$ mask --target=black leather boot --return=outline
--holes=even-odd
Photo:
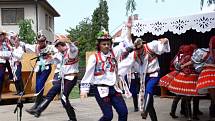
[[[15,86],[17,93],[14,95],[18,95],[20,93],[20,89],[19,82],[18,81],[14,81]]]
[[[142,119],[146,119],[147,117],[150,106],[150,102],[152,101],[153,97],[153,95],[150,95],[149,93],[147,94],[146,95],[144,102],[144,106],[142,114],[141,112]]]
[[[175,96],[177,97],[174,97],[171,108],[170,116],[173,118],[177,118],[179,117],[175,115],[176,109],[177,109],[177,105],[181,98],[180,96]]]
[[[138,106],[138,97],[137,96],[133,96],[133,100],[134,108],[134,112],[135,112],[139,111]]]
[[[151,119],[151,121],[158,121],[157,118],[157,117],[154,107],[151,107],[149,110],[149,115]],[[153,105],[153,104],[152,103],[152,105]]]
[[[65,107],[64,107],[66,110],[67,114],[69,118],[69,121],[77,121],[75,112],[73,107],[69,104]]]
[[[27,112],[32,115],[34,115],[34,110],[37,109],[37,108],[43,100],[43,97],[41,93],[39,94],[38,94],[35,100],[35,102],[33,106],[29,109],[26,109],[26,113]]]
[[[186,109],[187,119],[188,117],[187,121],[192,121],[192,116],[191,105],[190,100],[191,102],[190,97],[186,97],[186,107],[187,111]]]
[[[38,109],[33,110],[33,113],[35,117],[39,118],[42,112],[47,108],[51,101],[47,99],[46,99],[36,108]]]

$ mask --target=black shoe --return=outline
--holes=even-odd
[[[179,117],[174,114],[175,113],[170,112],[170,116],[174,119]]]
[[[141,113],[142,119],[146,119],[148,114],[149,113],[143,112]]]
[[[35,113],[34,109],[26,109],[25,111],[32,115],[34,115],[34,111]]]
[[[134,112],[138,112],[139,110],[140,109],[136,108],[135,107]]]
[[[192,119],[195,120],[200,120],[198,116],[193,116]]]
[[[34,115],[36,118],[39,118],[41,113],[35,112]]]
[[[198,109],[197,115],[203,115],[203,112],[202,112],[199,110]]]

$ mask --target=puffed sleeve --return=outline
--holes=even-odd
[[[148,48],[153,52],[159,55],[164,54],[162,53],[170,52],[170,48],[169,41],[168,41],[165,43],[161,43],[161,41],[155,40],[151,41],[153,42],[147,43]]]
[[[23,47],[19,47],[18,50],[12,52],[13,57],[14,57],[19,60],[23,58],[22,57],[24,53],[23,49],[21,48]]]
[[[87,63],[86,70],[84,76],[81,81],[81,91],[84,92],[89,92],[90,86],[90,82],[91,84],[94,80],[94,72],[96,63],[96,59],[94,54],[90,56]]]
[[[78,55],[78,47],[72,43],[71,43],[68,45],[70,49],[70,57],[73,58],[77,57]]]
[[[123,76],[125,76],[127,73],[129,69],[131,69],[135,61],[134,56],[134,52],[133,52],[129,54],[127,58],[123,59],[122,61],[118,63],[118,75]]]

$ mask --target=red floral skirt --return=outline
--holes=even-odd
[[[205,66],[199,76],[197,84],[197,87],[196,87],[199,94],[201,94],[208,93],[208,89],[213,88],[215,88],[215,65],[213,64],[214,65],[210,64],[209,66],[209,64]]]
[[[196,87],[198,76],[197,74],[185,74],[182,72],[180,72],[180,74],[179,72],[171,82],[168,87],[168,90],[174,93],[179,95],[194,96],[198,96],[197,90]]]
[[[177,71],[173,71],[167,74],[161,78],[160,77],[159,85],[163,87],[166,87],[167,88],[176,75],[180,72]]]

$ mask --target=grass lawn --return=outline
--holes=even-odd
[[[79,94],[79,88],[77,84],[73,89],[71,93],[70,94],[69,98],[71,99],[75,99],[80,97]]]

